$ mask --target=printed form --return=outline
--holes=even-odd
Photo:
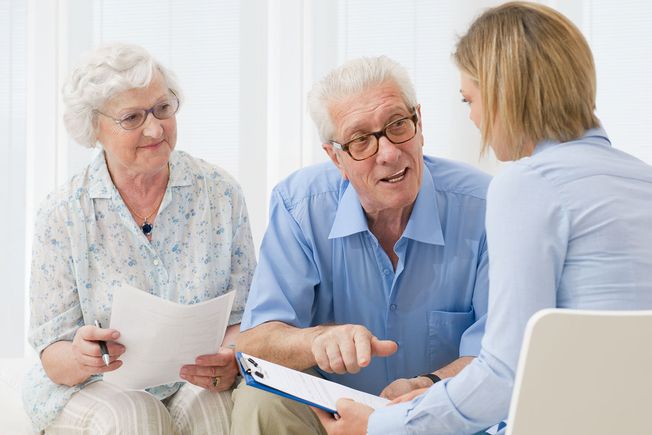
[[[241,353],[242,357],[240,363],[249,373],[256,382],[284,393],[307,401],[334,412],[336,408],[336,401],[341,398],[348,398],[376,409],[384,406],[389,403],[389,400],[330,381],[279,365],[256,357]]]
[[[150,294],[134,287],[124,285],[114,291],[110,327],[118,330],[122,334],[117,341],[125,346],[126,350],[120,359],[124,363],[119,369],[104,374],[103,380],[127,389],[140,389],[180,381],[179,372],[184,364],[194,364],[196,356],[216,353],[223,340],[234,298],[233,291],[219,297],[199,303],[188,305],[175,303]]]

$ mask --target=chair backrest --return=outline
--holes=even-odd
[[[652,311],[590,311],[555,309],[547,309],[536,313],[530,320],[526,329],[518,366],[507,426],[507,435],[571,435],[626,435],[652,434]]]

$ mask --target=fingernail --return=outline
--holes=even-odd
[[[114,331],[112,334],[112,338],[115,339],[119,338],[120,334],[118,331]]]

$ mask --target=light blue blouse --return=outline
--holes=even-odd
[[[525,326],[531,315],[542,309],[551,307],[601,310],[652,309],[652,167],[613,147],[602,129],[593,129],[577,140],[561,144],[549,142],[538,144],[533,155],[510,164],[492,181],[489,188],[486,219],[489,256],[489,307],[487,324],[480,355],[456,377],[438,383],[413,401],[384,408],[373,413],[369,421],[369,434],[471,434],[488,427],[507,417],[516,368]]]
[[[96,319],[109,326],[113,289],[122,282],[169,300],[184,304],[193,304],[219,296],[232,290],[236,293],[229,324],[239,324],[255,266],[255,255],[244,198],[238,183],[223,170],[180,151],[174,151],[170,157],[170,179],[154,226],[151,244],[133,219],[110,178],[103,153],[99,154],[87,168],[47,198],[38,213],[34,237],[30,300],[31,312],[29,341],[38,354],[55,341],[71,340],[79,327]],[[85,383],[72,387],[54,384],[46,374],[39,362],[26,376],[23,401],[36,430],[41,430],[54,420],[73,394],[90,383],[101,379],[101,375],[94,375]],[[182,383],[149,388],[150,393],[161,399],[174,394]]]

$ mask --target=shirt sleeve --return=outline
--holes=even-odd
[[[488,258],[486,238],[482,238],[481,252],[476,272],[472,303],[475,316],[475,321],[464,333],[461,338],[459,353],[460,357],[467,356],[477,357],[481,349],[481,341],[484,334],[487,314],[488,298],[488,289],[489,285],[488,278]]]
[[[520,162],[507,167],[492,182],[489,189],[486,223],[490,264],[489,277],[490,286],[487,325],[480,355],[455,377],[437,383],[421,396],[399,407],[391,406],[375,411],[369,420],[369,434],[402,433],[393,431],[392,421],[400,421],[405,433],[474,433],[492,426],[507,416],[524,329],[529,318],[538,310],[556,306],[556,291],[562,272],[570,230],[568,216],[554,187],[544,178]]]
[[[270,221],[261,246],[259,263],[255,273],[241,326],[242,332],[267,321],[279,321],[301,328],[310,326],[312,309],[316,288],[320,282],[318,269],[313,259],[313,250],[297,221],[290,212],[277,188],[275,188],[270,199]],[[294,211],[298,213],[301,204],[294,204]]]
[[[76,331],[83,323],[83,319],[74,272],[73,255],[70,240],[69,227],[65,223],[72,221],[67,216],[68,210],[62,205],[57,205],[49,201],[38,211],[34,234],[30,286],[30,324],[28,340],[38,354],[53,342],[64,340],[72,340]]]
[[[231,248],[231,273],[229,287],[228,291],[235,290],[235,296],[231,313],[229,320],[229,325],[237,324],[241,322],[245,305],[256,265],[256,261],[248,214],[244,197],[240,188],[234,189],[232,213],[232,230],[233,236]]]

